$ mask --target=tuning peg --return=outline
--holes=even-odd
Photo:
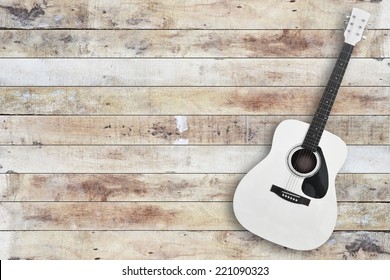
[[[344,24],[347,25],[348,21],[346,20],[344,20]]]
[[[362,36],[362,39],[365,40],[368,38],[366,36]]]
[[[348,15],[344,16],[348,19],[350,18],[350,15]]]

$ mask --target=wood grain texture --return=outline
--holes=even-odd
[[[0,173],[10,173],[14,172],[21,173],[245,173],[267,155],[270,150],[269,146],[224,146],[190,146],[184,145],[168,146],[49,146],[33,145],[35,146],[7,146],[0,150]],[[390,173],[389,146],[349,146],[347,159],[340,172],[349,173]]]
[[[334,58],[338,56],[339,49],[343,42],[342,30],[286,30],[109,30],[22,30],[0,30],[0,57],[7,57],[145,57],[155,58],[160,57],[192,57],[304,57]],[[367,38],[364,44],[358,44],[354,50],[353,57],[370,57],[378,59],[390,57],[390,36],[388,30],[369,30],[367,34]]]
[[[313,115],[324,89],[320,87],[185,87],[50,87],[0,87],[0,110],[3,114],[66,115],[193,115]],[[332,111],[332,115],[389,115],[390,109],[390,87],[341,87]]]
[[[89,202],[25,202],[21,203],[15,202],[1,202],[0,209],[2,216],[0,223],[0,230],[244,230],[235,218],[231,202],[107,202],[103,203]],[[338,218],[335,230],[390,230],[390,203],[355,203],[339,202],[338,207]]]
[[[0,72],[0,86],[325,86],[329,76],[323,73],[329,73],[335,63],[335,59],[259,59],[110,59],[7,59],[0,59],[0,68],[8,70]],[[390,59],[384,59],[380,61],[373,59],[356,59],[350,60],[349,67],[355,71],[347,71],[342,84],[352,86],[390,86]]]
[[[16,202],[33,201],[155,201],[232,201],[234,192],[244,174],[0,174],[0,201]],[[356,202],[390,202],[390,174],[338,174],[336,181],[337,201]]]
[[[269,242],[245,231],[136,231],[49,231],[41,232],[31,231],[11,232],[3,230],[0,234],[0,259],[123,259],[218,259],[308,259],[334,259],[347,260],[369,259],[376,260],[389,258],[390,250],[390,237],[388,232],[369,232],[365,231],[351,232],[334,232],[325,245],[315,250],[307,251],[294,251]]]
[[[69,117],[65,116],[35,117],[13,116],[11,117],[0,117],[0,144],[11,145],[117,145],[180,144],[192,144],[196,145],[221,144],[271,144],[272,139],[275,129],[280,122],[287,119],[296,119],[310,123],[313,117],[277,116],[188,116],[184,118],[187,128],[184,132],[180,127],[177,116],[159,116],[155,117],[149,116]],[[374,145],[383,145],[390,144],[390,116],[331,116],[326,129],[340,137],[348,144],[359,145],[369,144]]]
[[[190,1],[68,0],[2,0],[0,6],[0,84],[0,259],[390,259],[390,160],[390,58],[390,2],[365,0],[261,1],[214,0]],[[243,174],[268,154],[274,129],[281,120],[291,118],[309,121],[321,96],[342,42],[341,28],[345,16],[354,6],[371,12],[367,40],[357,44],[327,128],[348,143],[348,159],[335,181],[339,204],[337,228],[327,243],[315,250],[303,252],[290,250],[266,241],[244,230],[235,219],[232,208],[232,195]]]
[[[0,26],[7,28],[80,29],[282,29],[286,28],[307,29],[318,29],[341,28],[342,21],[328,19],[342,19],[354,7],[366,10],[372,14],[370,21],[373,28],[387,28],[389,19],[390,9],[389,1],[347,1],[333,0],[325,2],[319,0],[311,1],[309,6],[308,2],[296,1],[274,1],[270,0],[258,1],[215,1],[211,0],[201,1],[192,0],[178,3],[174,0],[155,2],[141,2],[121,0],[117,1],[103,0],[71,0],[64,2],[59,0],[43,1],[27,0],[17,4],[12,0],[3,0],[0,9]]]

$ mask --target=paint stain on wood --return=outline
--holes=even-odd
[[[134,40],[129,42],[128,42],[125,44],[125,48],[134,51],[136,55],[144,55],[144,52],[153,46],[152,45],[149,41],[143,40],[138,41]]]
[[[58,224],[64,221],[58,218],[53,216],[49,209],[38,209],[35,211],[37,212],[30,215],[26,215],[24,216],[24,220],[29,221],[40,223],[54,223]],[[28,213],[29,211],[25,212]]]
[[[18,5],[12,6],[8,6],[0,5],[0,8],[2,8],[15,17],[21,22],[24,23],[34,20],[40,16],[45,15],[45,12],[41,6],[37,3],[35,3],[33,7],[29,10],[28,9],[23,7],[19,7]]]
[[[244,96],[240,95],[237,91],[237,93],[228,98],[227,99],[224,105],[227,106],[238,106],[247,110],[251,112],[258,112],[263,110],[267,110],[267,108],[272,108],[276,106],[280,101],[275,94],[271,93],[264,93],[261,95],[256,95]]]
[[[72,197],[77,197],[81,196],[85,197],[87,201],[108,201],[109,198],[119,195],[129,193],[129,187],[125,186],[126,182],[125,182],[118,177],[110,176],[107,177],[103,180],[95,179],[87,180],[78,185],[72,184],[68,184],[66,187],[68,193],[66,194]],[[56,197],[57,202],[62,197]],[[120,185],[119,187],[107,187],[110,186],[117,186]],[[119,183],[118,180],[122,180]]]
[[[60,38],[59,40],[65,43],[69,43],[73,42],[73,38],[69,33],[68,35]]]
[[[264,53],[276,55],[282,55],[284,56],[289,53],[300,53],[310,48],[319,48],[323,46],[324,41],[319,38],[312,36],[306,37],[303,32],[294,30],[283,30],[281,34],[279,31],[276,35],[260,37],[252,35],[248,35],[243,38],[243,44],[245,48],[249,50],[255,54],[260,53],[258,54]]]
[[[176,211],[164,209],[156,205],[139,205],[131,211],[125,215],[121,215],[119,222],[125,222],[124,219],[128,222],[134,224],[153,224],[161,222],[168,224],[172,223],[177,215]]]
[[[151,135],[160,137],[161,138],[166,139],[172,135],[175,134],[179,135],[180,134],[173,130],[168,128],[164,125],[162,125],[159,121],[158,123],[154,123],[151,128]],[[176,131],[176,128],[175,129]]]
[[[377,240],[372,239],[369,235],[364,235],[356,239],[351,243],[346,245],[345,248],[348,252],[349,256],[356,257],[356,256],[360,250],[361,251],[368,253],[372,255],[385,254],[390,254],[389,252],[384,251],[384,249],[380,246],[376,244]]]

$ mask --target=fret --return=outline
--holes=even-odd
[[[321,99],[304,140],[303,147],[312,151],[316,150],[319,142],[322,135],[332,108],[339,89],[349,61],[353,50],[353,46],[346,43],[344,43],[342,48],[337,59]]]

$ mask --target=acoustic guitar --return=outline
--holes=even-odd
[[[343,165],[347,155],[347,146],[340,138],[324,129],[354,47],[361,39],[370,14],[354,7],[344,33],[344,43],[314,116],[310,124],[296,120],[285,120],[278,125],[275,131],[270,152],[266,157],[245,175],[239,184],[234,194],[233,205],[235,215],[242,226],[251,232],[267,240],[292,249],[301,250],[309,250],[319,247],[327,241],[335,228],[337,216],[337,204],[335,188],[335,178],[337,173]]]

